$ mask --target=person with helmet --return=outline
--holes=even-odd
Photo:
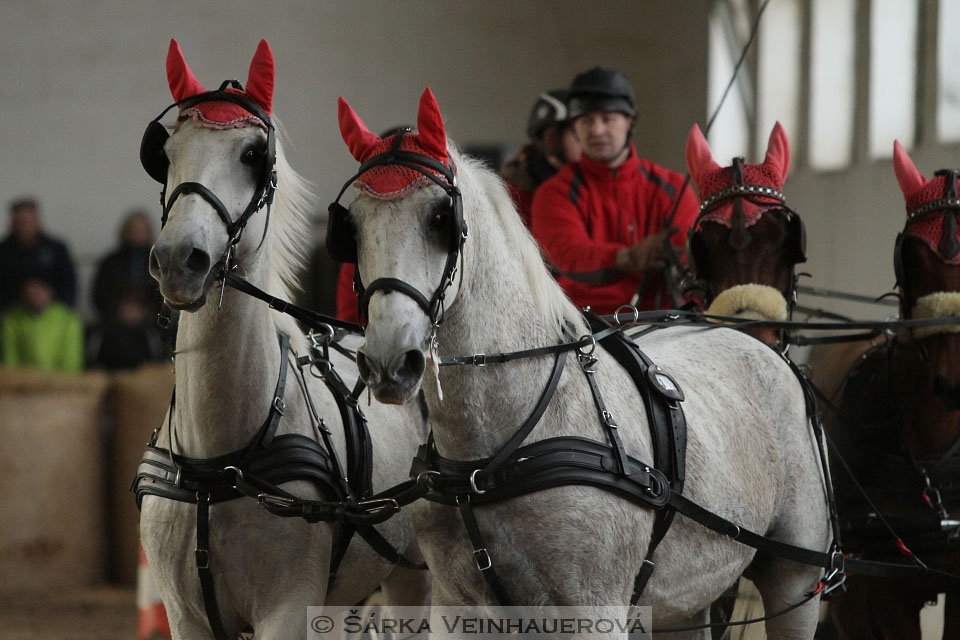
[[[528,118],[527,130],[528,142],[519,148],[515,154],[504,162],[500,171],[520,215],[529,228],[530,210],[534,192],[544,181],[555,174],[564,164],[578,160],[580,156],[579,144],[574,136],[567,118],[566,98],[568,93],[566,89],[557,89],[540,94]]]
[[[569,89],[567,115],[583,153],[579,161],[568,164],[541,185],[534,195],[531,212],[531,230],[551,263],[557,280],[578,307],[588,306],[597,313],[609,314],[638,295],[636,306],[642,310],[672,306],[664,277],[660,272],[671,257],[671,245],[682,251],[688,228],[694,223],[699,205],[691,189],[684,189],[684,176],[640,157],[630,138],[637,114],[633,88],[621,72],[598,66],[576,76]]]

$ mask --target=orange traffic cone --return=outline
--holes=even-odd
[[[141,545],[139,549],[139,560],[137,580],[138,640],[168,640],[172,637],[164,606],[154,581],[143,550]]]

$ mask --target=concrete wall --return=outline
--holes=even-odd
[[[336,98],[343,94],[374,131],[415,120],[418,96],[430,84],[444,113],[449,135],[461,145],[521,143],[527,115],[538,91],[567,85],[575,73],[598,63],[622,69],[635,84],[641,115],[635,138],[643,154],[682,171],[684,135],[693,120],[703,121],[706,104],[706,2],[663,3],[652,0],[583,3],[572,0],[434,0],[338,2],[148,1],[46,2],[6,3],[0,23],[0,99],[4,115],[0,128],[0,204],[25,193],[39,196],[48,228],[68,241],[87,281],[97,258],[114,245],[118,222],[129,207],[145,206],[158,215],[159,187],[139,168],[138,151],[143,127],[171,101],[163,67],[169,39],[176,36],[197,78],[210,89],[229,76],[244,80],[259,37],[269,40],[277,61],[275,108],[294,142],[287,149],[295,168],[316,184],[320,211],[355,168],[336,127]],[[87,288],[80,290],[87,310]]]

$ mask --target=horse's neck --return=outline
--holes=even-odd
[[[960,437],[960,411],[946,409],[934,390],[935,378],[946,373],[945,381],[956,389],[960,378],[960,362],[957,357],[960,346],[960,335],[948,337],[946,349],[927,349],[928,361],[917,364],[917,358],[894,358],[892,363],[894,380],[899,380],[900,394],[912,394],[904,398],[905,413],[902,422],[903,434],[907,443],[914,451],[930,454],[946,452]]]
[[[278,335],[267,305],[245,294],[229,288],[224,292],[222,308],[217,308],[221,290],[215,285],[203,307],[195,313],[182,313],[179,322],[175,362],[176,402],[174,417],[175,449],[179,453],[194,457],[211,457],[240,449],[248,444],[267,416],[280,368],[280,355]],[[244,275],[253,283],[262,287],[264,282],[258,282],[262,269]]]
[[[504,231],[494,222],[486,219],[483,233],[472,233],[467,243],[463,290],[459,293],[438,332],[439,351],[441,355],[507,352],[552,344],[557,341],[556,332],[550,330],[550,324],[535,307],[530,286],[525,277],[521,260],[504,240]],[[444,367],[439,371],[443,400],[438,400],[435,379],[428,369],[424,383],[431,423],[440,454],[457,459],[475,458],[492,455],[510,438],[532,411],[543,390],[553,365],[554,356],[545,356],[478,368],[471,365]]]

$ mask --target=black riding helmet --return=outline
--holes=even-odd
[[[534,105],[528,118],[527,135],[532,140],[538,140],[545,130],[552,125],[562,124],[568,120],[566,103],[569,93],[566,89],[556,89],[547,92],[541,93]]]
[[[631,117],[636,117],[637,113],[633,89],[625,76],[620,72],[600,66],[598,66],[577,75],[570,86],[568,102],[568,116],[571,120],[592,111],[621,112]]]

